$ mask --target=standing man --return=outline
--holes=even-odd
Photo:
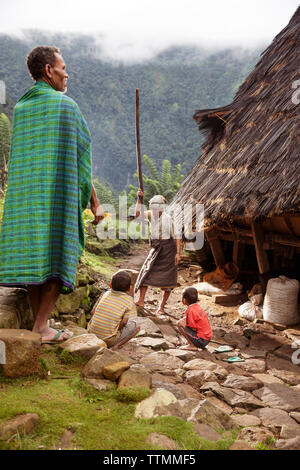
[[[65,63],[59,49],[55,47],[35,47],[28,55],[26,62],[31,76],[35,83],[16,104],[14,112],[11,148],[8,170],[8,179],[2,225],[0,235],[0,285],[27,288],[35,320],[33,331],[40,334],[42,342],[52,341],[60,342],[69,338],[72,333],[62,330],[58,331],[49,327],[48,319],[60,293],[68,293],[75,289],[76,281],[76,266],[84,248],[84,226],[82,212],[89,203],[95,218],[93,224],[97,224],[105,216],[92,184],[91,171],[91,140],[89,130],[77,104],[66,95],[68,76]]]
[[[156,313],[159,314],[165,314],[164,308],[169,298],[173,288],[177,287],[177,266],[179,265],[181,257],[181,233],[176,233],[172,219],[165,211],[166,205],[166,199],[161,195],[155,195],[149,202],[150,210],[145,212],[145,220],[149,222],[150,236],[150,243],[151,249],[139,273],[135,286],[135,292],[140,289],[139,299],[136,304],[137,306],[144,307],[145,297],[149,286],[161,288],[164,293],[161,303]],[[136,218],[139,218],[141,213],[140,198],[145,195],[140,189],[137,194],[138,197],[136,207]]]

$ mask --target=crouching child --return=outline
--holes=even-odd
[[[185,346],[180,347],[180,349],[191,350],[205,349],[205,348],[209,343],[213,335],[206,312],[201,307],[198,302],[198,292],[196,288],[190,287],[184,290],[182,298],[182,303],[187,306],[185,317],[177,323],[180,332],[187,340],[189,344]]]
[[[111,289],[102,295],[93,308],[92,312],[92,317],[88,325],[88,332],[94,334],[99,338],[103,340],[111,350],[115,350],[137,335],[140,329],[135,318],[137,317],[136,307],[133,300],[132,296],[129,295],[131,287],[131,276],[125,271],[119,271],[113,275],[110,285]]]

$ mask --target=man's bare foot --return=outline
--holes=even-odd
[[[64,341],[72,337],[73,335],[72,331],[66,330],[58,330],[51,328],[47,327],[41,332],[37,332],[41,334],[41,339],[42,343],[48,342],[55,342],[59,343]]]
[[[198,348],[194,346],[188,344],[180,347],[178,348],[181,350],[187,350],[194,351],[198,351]]]

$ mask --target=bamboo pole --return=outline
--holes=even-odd
[[[139,183],[139,187],[143,192],[144,190],[143,185],[142,164],[141,159],[140,136],[140,118],[139,95],[139,89],[136,89],[136,143],[137,163],[138,177]],[[144,203],[144,199],[143,197],[139,197],[141,206],[142,228],[142,235],[144,238],[145,234],[145,226]]]

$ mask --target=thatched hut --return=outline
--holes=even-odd
[[[200,203],[205,205],[205,237],[210,246],[216,265],[225,264],[224,241],[232,243],[232,260],[239,265],[243,257],[243,253],[247,245],[254,245],[258,267],[261,274],[268,272],[271,264],[281,263],[282,259],[294,259],[300,252],[300,130],[299,107],[295,89],[297,85],[299,99],[300,74],[300,6],[289,23],[275,38],[270,46],[264,51],[258,64],[239,89],[232,103],[221,108],[201,110],[197,111],[194,116],[200,130],[207,131],[207,139],[203,147],[202,155],[183,183],[172,204]],[[268,254],[267,250],[273,250],[272,255]]]

